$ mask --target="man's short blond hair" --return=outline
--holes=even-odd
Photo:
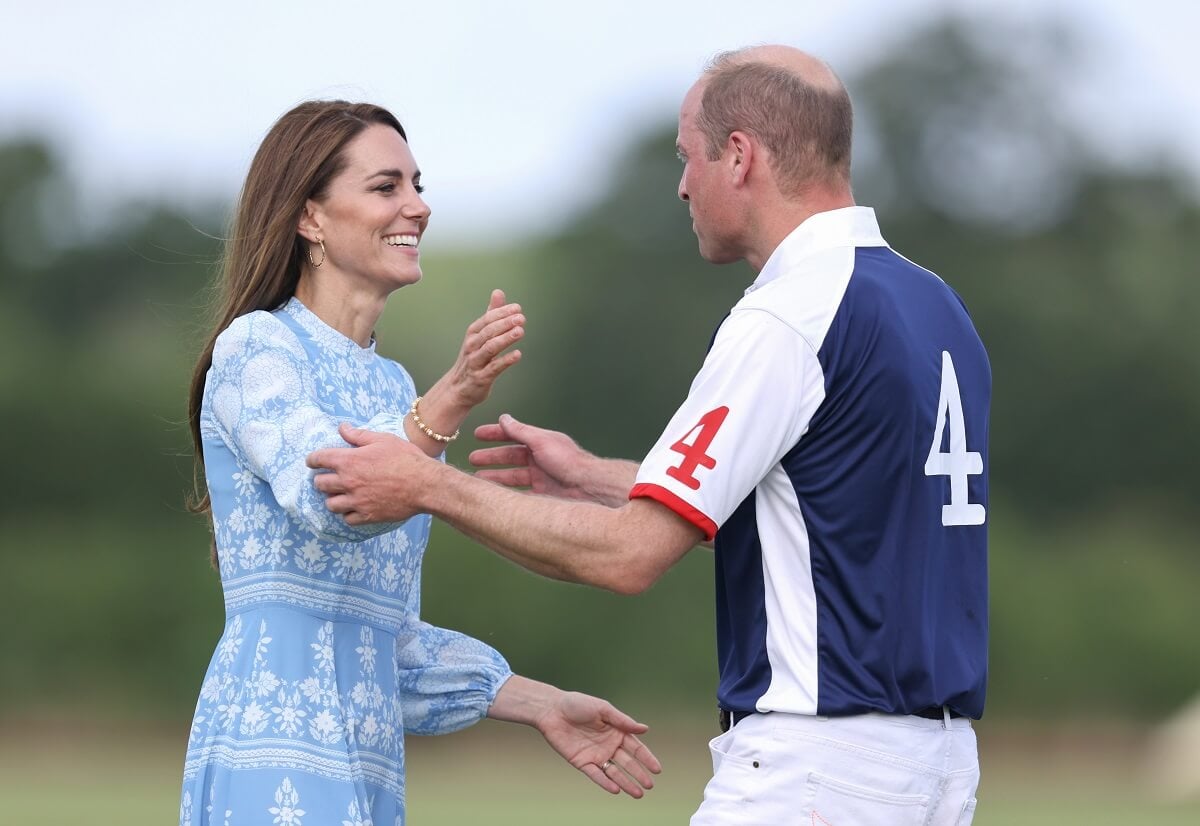
[[[817,85],[788,68],[748,56],[743,51],[719,54],[705,70],[705,82],[697,125],[705,139],[708,160],[719,159],[732,131],[742,131],[755,136],[770,153],[770,164],[782,192],[795,196],[814,183],[849,182],[853,115],[849,95],[830,69],[832,83]]]

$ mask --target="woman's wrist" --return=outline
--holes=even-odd
[[[428,425],[421,417],[420,408],[420,403],[423,397],[416,397],[410,406],[409,415],[419,431],[423,433],[429,438],[439,443],[444,444],[454,441],[460,436],[460,431],[457,427],[453,433],[447,434],[440,433]]]
[[[415,405],[406,412],[405,428],[411,440],[430,446],[439,453],[445,449],[446,445],[457,437],[461,425],[469,413],[471,406],[456,400],[456,394],[447,390],[443,378],[418,399]]]
[[[545,716],[557,703],[563,692],[554,686],[513,674],[501,687],[488,711],[488,717],[496,720],[519,723],[541,730],[541,722]]]

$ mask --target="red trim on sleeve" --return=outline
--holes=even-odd
[[[718,527],[712,519],[672,492],[656,484],[648,483],[639,483],[632,488],[629,495],[630,500],[641,497],[649,498],[655,500],[702,530],[706,541],[714,539]]]

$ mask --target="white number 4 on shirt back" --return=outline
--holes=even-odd
[[[957,378],[950,353],[943,350],[941,383],[935,431],[929,454],[923,470],[927,476],[945,475],[950,477],[950,504],[942,506],[942,525],[947,526],[980,525],[985,521],[984,505],[968,502],[968,476],[981,474],[983,470],[981,453],[967,451],[963,406]],[[940,451],[948,418],[949,420],[949,452]]]

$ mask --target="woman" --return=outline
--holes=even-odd
[[[419,245],[430,215],[403,127],[390,113],[376,106],[333,101],[304,103],[283,116],[271,129],[251,163],[225,259],[220,319],[193,375],[189,404],[190,424],[209,489],[200,509],[211,509],[217,557],[225,594],[227,623],[204,681],[189,741],[180,824],[394,825],[404,823],[404,733],[436,734],[456,730],[486,716],[536,726],[556,751],[608,791],[640,796],[660,766],[635,735],[646,729],[603,701],[514,676],[500,654],[477,640],[419,621],[420,567],[431,520],[423,514],[400,524],[355,528],[328,512],[304,462],[314,448],[342,444],[337,426],[344,421],[405,437],[434,457],[443,451],[472,407],[485,400],[496,377],[521,356],[508,348],[524,335],[521,310],[495,291],[484,315],[471,325],[452,369],[420,398],[403,367],[376,354],[372,332],[390,292],[420,279]]]

